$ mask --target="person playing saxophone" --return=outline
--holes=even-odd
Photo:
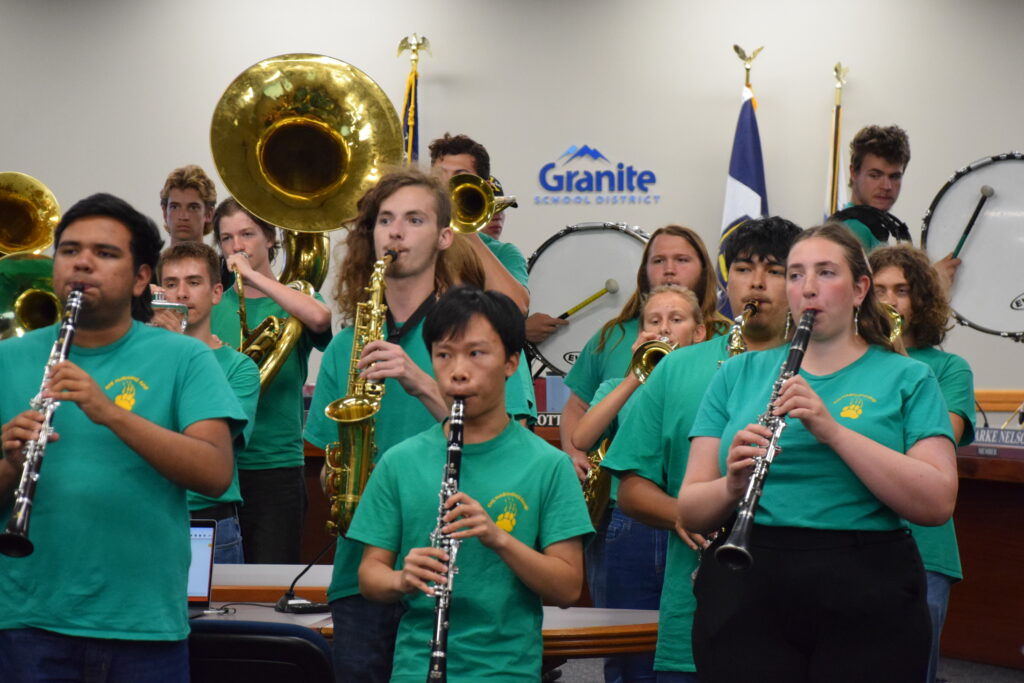
[[[186,585],[190,554],[186,489],[217,497],[227,489],[232,479],[232,434],[245,426],[246,418],[209,348],[198,340],[142,324],[151,318],[149,284],[162,242],[155,224],[124,201],[104,193],[81,200],[65,213],[54,234],[53,289],[62,300],[76,287],[84,293],[69,359],[53,366],[44,396],[61,402],[52,417],[55,432],[46,449],[34,497],[30,535],[35,550],[25,558],[0,557],[4,588],[0,593],[0,676],[9,681],[83,680],[88,672],[102,667],[112,681],[188,681]],[[36,391],[58,329],[52,325],[0,343],[0,373],[5,378],[0,400],[3,457],[0,461],[0,521],[6,523],[11,482],[19,473],[23,444],[38,434],[41,414],[26,408]]]
[[[514,374],[525,339],[524,318],[513,302],[503,294],[461,286],[444,294],[428,317],[422,332],[445,403],[464,399],[464,432],[458,492],[447,500],[445,513],[438,519],[438,492],[446,460],[446,425],[435,425],[385,452],[368,484],[348,534],[366,544],[359,570],[359,588],[368,599],[405,606],[396,646],[392,681],[422,683],[427,674],[436,614],[432,586],[444,584],[447,572],[454,571],[445,661],[448,681],[467,683],[482,680],[537,681],[541,671],[542,645],[541,627],[542,601],[565,607],[575,604],[583,585],[582,544],[593,530],[574,470],[564,454],[511,419],[505,404],[504,380]],[[460,542],[454,569],[443,549],[431,546],[430,535],[436,527]]]
[[[450,285],[443,255],[452,242],[449,195],[436,179],[410,169],[388,174],[358,202],[359,215],[347,238],[347,248],[338,285],[338,307],[348,323],[325,350],[303,437],[314,446],[322,449],[339,438],[338,424],[325,415],[324,408],[347,393],[355,332],[352,326],[358,305],[367,302],[367,285],[376,262],[391,250],[397,255],[384,273],[384,303],[387,307],[383,338],[364,344],[356,369],[364,380],[383,383],[385,389],[375,418],[375,448],[378,455],[400,441],[434,425],[448,415],[448,409],[433,378],[429,354],[421,336],[425,316],[436,303],[437,293]],[[359,594],[357,575],[363,544],[339,536],[334,561],[334,572],[328,593],[335,629],[334,661],[337,681],[387,681],[390,676],[394,639],[402,608],[368,601]]]

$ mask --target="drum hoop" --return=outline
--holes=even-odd
[[[997,162],[1010,160],[1019,161],[1024,161],[1024,153],[1014,152],[1010,152],[1001,154],[983,157],[954,172],[936,195],[927,210],[922,222],[921,248],[926,250],[928,233],[931,219],[938,205],[946,193],[956,181],[974,171]],[[994,330],[973,322],[965,316],[951,308],[953,317],[960,325],[968,327],[984,333],[1010,339],[1019,342],[1024,342],[1024,331],[1010,332]]]
[[[553,243],[564,236],[579,232],[584,232],[613,229],[634,237],[640,242],[645,243],[650,240],[650,234],[637,226],[631,226],[625,223],[599,222],[583,222],[572,225],[568,225],[550,237],[538,247],[528,260],[527,265],[528,274],[531,271],[539,255]],[[533,374],[535,378],[546,368],[560,377],[567,374],[546,358],[537,345],[527,342],[527,348],[528,354],[542,363],[543,367]]]

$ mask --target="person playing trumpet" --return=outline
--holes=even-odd
[[[658,609],[664,572],[667,531],[651,527],[630,517],[614,504],[617,481],[612,483],[607,519],[597,525],[604,531],[587,548],[588,583],[595,608]],[[704,341],[706,333],[696,295],[691,291],[677,285],[663,285],[653,289],[645,298],[641,311],[641,330],[633,345],[634,357],[638,349],[650,342],[659,341],[677,349]],[[631,368],[624,378],[605,380],[594,394],[593,405],[580,420],[573,433],[573,445],[581,451],[590,451],[605,436],[613,441],[620,420],[624,420],[634,404],[632,399],[641,388],[640,369]],[[607,658],[605,666],[605,681],[653,680],[653,655],[643,654]]]
[[[659,630],[654,666],[659,681],[693,681],[695,668],[690,644],[694,600],[689,580],[706,540],[700,535],[676,525],[676,496],[685,471],[690,444],[687,437],[701,399],[711,379],[740,343],[753,352],[778,346],[785,340],[788,309],[785,294],[785,261],[790,245],[801,229],[782,217],[748,220],[732,231],[723,243],[722,252],[728,276],[726,291],[733,311],[739,312],[756,303],[756,311],[729,333],[669,354],[634,399],[601,466],[618,478],[617,505],[624,514],[648,526],[668,531],[664,584],[661,592]]]
[[[726,525],[747,488],[755,457],[763,456],[773,431],[755,421],[767,406],[789,425],[778,442],[781,450],[764,482],[748,547],[753,566],[737,571],[705,555],[693,587],[697,602],[693,631],[694,654],[700,681],[921,681],[927,670],[930,636],[924,573],[916,546],[905,523],[942,525],[952,514],[958,488],[952,429],[941,391],[929,367],[893,351],[889,319],[874,290],[866,255],[856,237],[841,224],[831,223],[800,234],[787,258],[787,295],[794,318],[813,312],[814,321],[800,371],[783,383],[777,396],[772,395],[787,349],[742,355],[724,364],[710,384],[690,433],[692,444],[678,503],[679,524],[706,533]],[[721,533],[712,550],[728,535]]]
[[[275,228],[252,214],[230,196],[219,204],[213,215],[213,233],[229,270],[236,271],[243,284],[247,319],[255,326],[269,316],[298,318],[305,326],[300,338],[269,386],[263,387],[257,409],[254,432],[245,449],[238,454],[239,482],[244,505],[239,512],[246,563],[290,564],[299,562],[302,528],[306,505],[303,446],[301,436],[303,417],[302,387],[306,379],[309,355],[314,348],[324,350],[331,337],[331,313],[319,293],[311,297],[278,281],[271,268],[278,246]],[[240,343],[241,325],[239,314],[240,301],[236,285],[224,291],[221,301],[212,309],[211,332],[233,346]]]

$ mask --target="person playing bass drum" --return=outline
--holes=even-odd
[[[877,300],[864,251],[847,227],[828,223],[800,234],[787,260],[787,293],[793,317],[816,311],[814,327],[799,374],[784,382],[773,413],[788,420],[781,447],[764,485],[749,546],[753,566],[744,571],[734,571],[709,558],[702,562],[693,588],[697,601],[693,635],[696,669],[701,681],[921,681],[927,669],[930,635],[922,562],[904,520],[923,525],[941,525],[951,516],[957,493],[957,472],[949,418],[939,386],[928,367],[891,350],[889,318]],[[741,355],[723,365],[705,395],[690,435],[692,443],[687,470],[679,494],[679,522],[687,528],[709,532],[726,523],[745,490],[754,460],[768,444],[769,430],[753,421],[764,409],[788,349]]]

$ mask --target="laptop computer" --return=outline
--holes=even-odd
[[[188,588],[187,592],[189,613],[190,619],[201,615],[210,608],[212,589],[212,573],[214,562],[214,555],[216,531],[216,521],[208,520],[192,519],[190,523],[191,559],[188,575]]]

